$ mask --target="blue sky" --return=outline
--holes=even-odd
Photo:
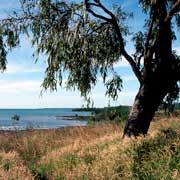
[[[21,47],[15,49],[8,54],[8,58],[7,72],[0,74],[0,108],[47,108],[54,107],[58,108],[69,107],[81,107],[84,103],[83,98],[81,98],[79,92],[75,92],[67,91],[61,88],[59,88],[57,92],[50,93],[46,92],[40,97],[41,85],[43,80],[45,67],[45,57],[41,57],[37,63],[35,64],[32,54],[34,50],[31,47],[30,40],[26,37],[22,35],[21,42]],[[131,105],[136,94],[138,90],[139,85],[128,64],[124,59],[117,64],[115,66],[116,71],[120,74],[123,80],[123,89],[116,103],[111,101],[111,105]],[[122,7],[125,9],[130,11],[135,10],[135,15],[133,20],[130,20],[130,25],[134,31],[136,31],[143,26],[143,17],[139,8],[135,0],[122,0]],[[100,81],[97,85],[92,92],[92,97],[94,101],[94,106],[99,107],[103,107],[108,105],[108,99],[105,95],[105,89]],[[18,0],[0,0],[0,18],[5,17],[5,14],[13,9],[18,9]],[[119,3],[119,0],[114,0],[112,1],[104,1],[107,7],[110,7],[112,4]],[[131,43],[127,46],[128,52],[133,52],[133,48]],[[180,52],[179,39],[175,44],[175,48]]]

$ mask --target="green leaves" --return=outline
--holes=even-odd
[[[144,34],[140,31],[136,33],[135,33],[132,39],[132,40],[135,44],[136,51],[137,53],[141,53],[143,51],[144,47],[144,39],[145,41]]]
[[[179,97],[180,87],[178,83],[175,83],[174,86],[171,87],[171,89],[169,89],[169,92],[165,97],[162,103],[163,109],[164,107],[165,112],[169,114],[173,112],[175,108],[175,104],[179,101]],[[177,55],[176,51],[173,51],[173,61],[172,68],[175,78],[177,78],[179,81],[180,79],[178,79],[180,72],[180,56],[178,55]]]
[[[107,92],[106,90],[106,95],[107,95],[111,98],[113,98],[113,100],[117,100],[118,96],[118,91],[121,91],[122,87],[122,82],[121,78],[117,75],[115,74],[112,79],[106,82]]]
[[[6,57],[7,53],[4,46],[3,42],[3,38],[1,34],[0,36],[0,70],[3,71],[6,69],[6,65],[7,61]]]
[[[32,5],[26,0],[22,5],[25,11],[17,18],[22,20],[19,22],[16,18],[12,19],[13,23],[23,26],[30,31],[32,40],[32,45],[37,48],[36,52],[33,54],[38,56],[43,53],[47,55],[47,68],[46,68],[44,81],[42,85],[44,89],[57,90],[57,86],[62,85],[63,74],[67,74],[66,81],[64,84],[65,88],[70,89],[78,89],[81,93],[82,96],[87,97],[91,90],[96,84],[100,74],[103,78],[105,84],[108,69],[113,70],[113,64],[118,61],[121,54],[119,50],[120,49],[120,45],[117,39],[117,35],[114,31],[113,26],[98,19],[92,19],[87,13],[84,8],[84,4],[69,3],[69,4],[63,1],[54,2],[54,1],[41,0],[36,3],[32,1]],[[121,12],[123,18],[126,15]],[[122,28],[125,33],[125,29],[122,24]],[[119,13],[117,17],[121,16]]]
[[[145,12],[143,13],[147,13],[151,7],[153,0],[139,0],[139,3],[142,8],[142,10]]]
[[[180,14],[177,14],[175,17],[175,21],[179,31],[180,31]]]

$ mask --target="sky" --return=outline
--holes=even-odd
[[[9,53],[7,58],[8,62],[6,72],[0,74],[0,108],[49,108],[82,107],[85,103],[79,92],[68,91],[59,87],[57,92],[44,92],[42,96],[40,94],[42,89],[41,85],[43,80],[46,63],[45,64],[46,57],[41,57],[36,64],[32,56],[34,50],[31,46],[30,40],[26,37],[22,35],[21,42],[21,46],[13,50]],[[120,60],[115,66],[115,70],[120,74],[123,80],[123,88],[119,95],[118,100],[114,103],[111,99],[111,105],[132,105],[135,96],[139,88],[139,84],[136,79],[128,63],[124,60]],[[129,23],[133,31],[137,31],[143,27],[143,16],[140,9],[137,4],[136,0],[115,0],[107,1],[103,1],[107,7],[111,7],[112,5],[121,2],[122,7],[126,10],[130,11],[134,11],[134,19],[129,21]],[[105,89],[100,79],[96,87],[92,90],[92,94],[91,96],[94,101],[94,107],[103,107],[108,105],[109,99],[105,95]],[[19,7],[18,0],[0,0],[0,18],[5,17],[7,13],[12,11],[12,9],[16,9]],[[180,52],[180,41],[178,40],[174,45],[176,50]],[[126,47],[129,53],[133,52],[133,47],[131,43]]]

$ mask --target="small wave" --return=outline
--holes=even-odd
[[[0,130],[13,130],[11,131],[16,130],[22,130],[27,129],[23,126],[2,126],[1,125]]]

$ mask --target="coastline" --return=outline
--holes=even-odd
[[[50,132],[54,132],[58,131],[56,132],[63,131],[69,131],[75,129],[84,128],[82,129],[89,127],[86,125],[77,125],[75,126],[67,126],[55,128],[40,129],[32,128],[27,129],[11,130],[0,130],[0,135],[19,135],[31,133],[41,133],[45,132],[46,133]]]
[[[54,117],[58,120],[73,120],[82,121],[86,121],[92,116],[86,116],[78,115],[64,116],[58,115],[60,116],[56,116]]]

